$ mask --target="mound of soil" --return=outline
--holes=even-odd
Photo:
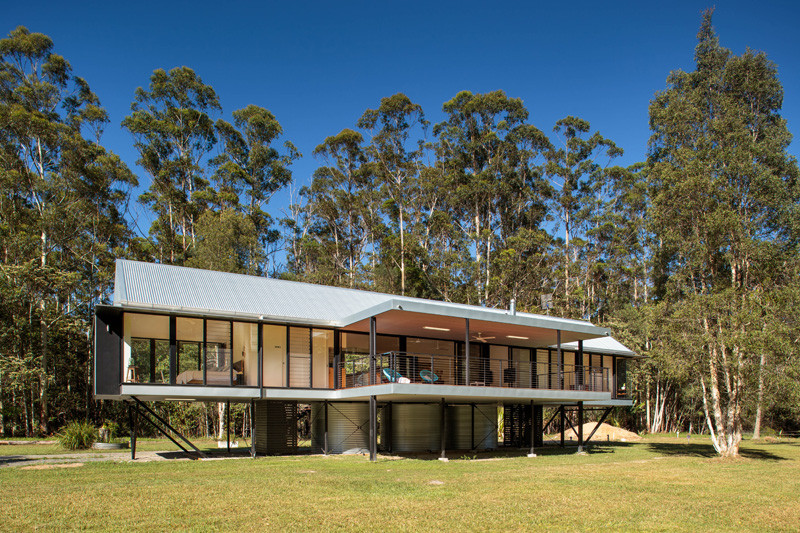
[[[635,433],[618,427],[603,423],[597,430],[592,438],[592,442],[613,441],[620,442],[640,441],[642,437]],[[584,424],[583,429],[584,440],[586,439],[595,428],[597,422],[591,422]],[[577,441],[577,435],[569,426],[565,432],[565,439]]]

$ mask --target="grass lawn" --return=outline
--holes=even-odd
[[[256,458],[218,461],[107,462],[89,463],[77,468],[31,470],[9,467],[0,469],[0,529],[14,531],[37,529],[150,530],[445,530],[518,530],[538,528],[561,530],[796,530],[800,524],[800,443],[794,440],[777,443],[745,443],[741,460],[719,460],[706,439],[695,438],[690,445],[683,439],[651,437],[637,443],[595,446],[587,456],[551,449],[536,458],[517,457],[476,460],[452,456],[449,464],[430,459],[382,459],[371,464],[362,456]]]
[[[0,457],[14,455],[47,455],[77,453],[94,453],[98,454],[127,452],[131,450],[81,450],[74,452],[61,447],[58,443],[52,444],[32,444],[0,445]],[[159,438],[137,438],[137,451],[180,451],[180,449],[167,439]],[[214,450],[218,448],[216,439],[200,439],[194,438],[190,440],[202,450]],[[239,447],[249,447],[249,441],[246,442],[239,437]],[[13,439],[21,442],[24,439]],[[232,438],[234,443],[237,439]],[[56,440],[48,438],[47,440]]]

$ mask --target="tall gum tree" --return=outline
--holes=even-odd
[[[150,207],[158,217],[150,229],[157,241],[161,260],[180,264],[189,256],[196,239],[194,224],[205,207],[203,192],[209,184],[204,175],[205,159],[217,141],[212,115],[221,109],[216,93],[212,87],[203,83],[202,79],[191,69],[185,66],[173,68],[168,72],[160,68],[153,72],[148,89],[137,88],[130,113],[121,124],[132,133],[140,158],[137,162],[150,176],[152,181],[148,191],[140,196],[140,201]]]
[[[0,158],[0,247],[3,257],[0,280],[3,306],[0,340],[0,402],[3,396],[3,373],[10,369],[16,376],[15,382],[26,418],[26,433],[32,433],[36,398],[38,405],[38,431],[47,434],[51,420],[51,392],[58,399],[62,390],[78,389],[74,369],[85,368],[83,387],[87,387],[90,377],[87,339],[92,305],[103,297],[113,259],[125,243],[128,233],[122,214],[129,190],[137,181],[118,157],[99,146],[99,139],[109,118],[85,80],[74,75],[68,61],[54,52],[51,38],[19,26],[0,42],[0,138],[2,154]],[[50,355],[56,347],[61,357],[54,359]],[[54,379],[59,387],[49,386]]]
[[[328,137],[314,149],[314,154],[327,164],[315,170],[311,186],[302,188],[300,194],[306,201],[307,223],[311,226],[302,245],[303,262],[296,265],[306,278],[314,282],[353,287],[364,286],[363,276],[365,255],[370,248],[375,252],[375,215],[373,187],[374,178],[373,165],[369,163],[363,146],[364,140],[360,132],[349,129],[345,129],[336,135]],[[315,272],[309,271],[306,267],[311,267]]]
[[[652,203],[650,217],[654,234],[661,245],[656,295],[669,310],[668,319],[677,321],[700,383],[705,418],[715,449],[723,456],[737,456],[742,435],[742,410],[750,374],[759,367],[765,339],[761,333],[772,319],[759,302],[760,292],[777,290],[771,281],[797,251],[796,221],[800,196],[796,161],[786,153],[791,138],[784,119],[780,115],[783,93],[775,65],[762,53],[748,50],[739,57],[720,46],[712,25],[712,10],[705,11],[695,51],[696,69],[691,72],[674,71],[668,76],[666,89],[655,96],[650,105],[649,175]]]
[[[401,296],[406,294],[406,258],[407,254],[406,239],[409,204],[414,202],[411,197],[419,188],[417,181],[422,168],[421,159],[424,147],[422,138],[412,150],[407,147],[411,133],[415,127],[420,127],[424,130],[428,125],[421,106],[412,102],[405,94],[398,93],[390,97],[383,98],[378,109],[368,109],[358,121],[357,126],[372,133],[368,154],[375,161],[378,178],[391,202],[390,216],[396,212],[400,243],[399,258]]]
[[[591,299],[584,293],[591,288],[585,277],[582,283],[578,265],[580,253],[585,251],[586,226],[601,201],[599,195],[605,175],[605,170],[612,159],[622,154],[622,150],[598,132],[591,133],[591,127],[588,121],[573,116],[569,116],[558,121],[553,130],[557,140],[547,154],[546,172],[554,190],[552,197],[553,210],[557,215],[564,233],[563,252],[563,290],[557,292],[563,294],[563,313],[583,317],[587,314],[587,301]],[[583,269],[585,274],[589,272],[588,263]]]
[[[453,214],[465,235],[471,238],[474,250],[472,282],[476,289],[478,304],[486,304],[491,291],[490,284],[492,277],[492,251],[495,244],[495,233],[500,215],[496,200],[502,183],[512,171],[513,165],[508,163],[515,157],[518,147],[508,135],[526,126],[528,112],[521,99],[508,97],[503,91],[495,91],[483,94],[474,94],[468,91],[462,91],[442,106],[447,119],[434,127],[434,135],[438,136],[439,154],[443,159],[444,181],[455,197]]]
[[[268,273],[269,247],[274,246],[278,240],[278,232],[273,226],[273,218],[266,210],[267,205],[276,192],[284,188],[292,181],[290,166],[301,155],[290,141],[284,141],[282,152],[276,144],[283,131],[278,119],[268,110],[252,104],[233,112],[233,124],[221,119],[217,120],[215,127],[223,148],[220,154],[209,161],[215,169],[214,179],[218,189],[209,193],[208,201],[225,208],[235,209],[248,217],[255,233],[255,238],[245,260],[245,273],[262,275]]]

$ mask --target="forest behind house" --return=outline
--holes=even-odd
[[[615,413],[616,421],[639,431],[692,431],[708,433],[720,455],[735,455],[743,432],[800,431],[800,286],[798,254],[800,187],[797,161],[787,152],[792,137],[781,113],[783,93],[776,65],[762,52],[732,53],[720,44],[705,12],[694,52],[695,70],[666,73],[665,87],[654,93],[649,107],[650,134],[647,160],[624,168],[616,163],[624,149],[583,119],[569,115],[554,124],[534,124],[523,101],[499,90],[482,94],[461,91],[442,105],[444,120],[431,124],[422,108],[401,92],[366,104],[362,116],[321,141],[311,154],[300,154],[270,110],[255,104],[228,113],[219,94],[190,68],[157,69],[133,94],[130,113],[122,122],[139,156],[135,170],[103,146],[103,130],[111,125],[100,99],[48,37],[18,26],[0,44],[0,436],[50,434],[74,419],[124,421],[122,405],[92,399],[91,329],[94,305],[111,301],[115,257],[272,277],[500,308],[515,300],[520,311],[583,319],[610,328],[616,338],[646,358],[629,369],[634,408]],[[160,406],[176,427],[195,435],[214,433],[218,411],[200,403]],[[307,186],[295,188],[291,164],[300,157],[313,158],[319,164]],[[130,208],[135,201],[147,207],[151,218],[137,221]],[[291,191],[289,206],[275,207],[274,196]]]

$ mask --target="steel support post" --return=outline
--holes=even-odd
[[[370,319],[369,347],[370,355],[370,370],[369,381],[370,385],[375,385],[376,361],[376,317],[372,316]]]
[[[475,410],[476,406],[474,402],[470,404],[471,410],[471,446],[470,451],[475,450]]]
[[[230,401],[226,401],[226,432],[227,448],[227,452],[230,453]]]
[[[258,345],[257,350],[257,370],[258,374],[257,379],[257,384],[259,388],[259,398],[263,397],[263,343],[263,324],[258,322],[257,327],[257,341]]]
[[[578,439],[578,453],[584,452],[583,439],[584,410],[583,401],[578,402],[578,425],[577,429]]]
[[[130,438],[131,460],[135,460],[137,434],[136,433],[136,422],[137,424],[136,415],[138,412],[135,405],[132,402],[128,404],[128,410],[130,430]]]
[[[557,390],[563,390],[563,361],[561,343],[561,330],[557,330],[557,363],[558,385]]]
[[[560,447],[564,448],[565,444],[565,434],[566,418],[564,405],[560,405]]]
[[[440,460],[446,460],[446,407],[445,398],[441,398],[440,421],[440,447],[441,449]]]
[[[392,402],[388,402],[384,409],[384,421],[386,433],[385,432],[387,442],[383,443],[385,450],[391,453],[393,450],[392,444],[393,440],[392,427],[393,422],[392,419],[393,415],[392,410]]]
[[[465,385],[470,385],[470,323],[469,318],[465,318],[465,380]]]
[[[255,412],[255,401],[251,398],[250,407],[250,420],[251,432],[250,436],[251,444],[251,449],[250,451],[252,459],[256,457],[255,442],[255,423],[256,419]]]
[[[328,402],[326,399],[324,402],[324,424],[323,447],[323,454],[327,456],[329,452],[328,447],[328,432],[329,430],[328,425],[329,421],[328,416]]]
[[[375,462],[377,459],[377,398],[373,394],[370,398],[369,410],[370,422],[369,445],[370,461]]]
[[[534,403],[532,399],[530,402],[530,451],[527,457],[536,457],[535,450],[535,434],[534,419],[535,421],[534,412]]]

